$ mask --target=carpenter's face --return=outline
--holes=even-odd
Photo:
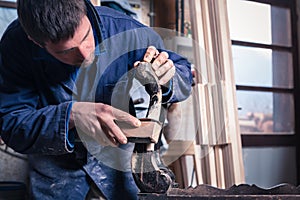
[[[93,62],[94,58],[95,43],[91,24],[86,15],[82,19],[80,24],[73,37],[69,39],[60,41],[59,43],[46,42],[45,47],[47,51],[57,59],[66,64],[85,67]]]

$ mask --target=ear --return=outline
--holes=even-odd
[[[32,41],[37,45],[42,48],[44,48],[44,46],[37,42],[28,35],[28,37],[27,35],[28,39]]]

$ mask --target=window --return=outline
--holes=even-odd
[[[296,113],[295,111],[297,106],[295,102],[296,96],[296,89],[299,85],[295,75],[298,70],[297,55],[297,40],[295,37],[295,1],[273,0],[274,1],[260,0],[227,0],[230,30],[230,34],[232,42],[232,50],[237,92],[237,99],[239,111],[239,122],[242,134],[247,135],[272,135],[295,136],[296,128],[295,123]]]

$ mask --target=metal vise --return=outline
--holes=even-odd
[[[118,124],[127,137],[129,142],[135,143],[135,148],[132,157],[131,163],[133,176],[136,183],[142,193],[166,193],[169,188],[174,184],[174,174],[166,167],[160,168],[157,163],[157,158],[154,146],[159,140],[162,131],[164,120],[164,115],[162,112],[162,91],[157,78],[152,68],[151,63],[141,62],[135,70],[135,77],[145,88],[150,97],[150,101],[147,113],[146,118],[141,119],[142,125],[138,128],[134,128],[127,126],[124,124]]]

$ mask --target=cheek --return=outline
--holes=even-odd
[[[94,51],[95,47],[95,42],[93,37],[90,37],[87,41],[86,45],[86,49],[90,51]]]
[[[85,45],[83,50],[88,54],[92,54],[94,52],[95,48],[95,46],[89,43],[90,44],[87,44]]]

